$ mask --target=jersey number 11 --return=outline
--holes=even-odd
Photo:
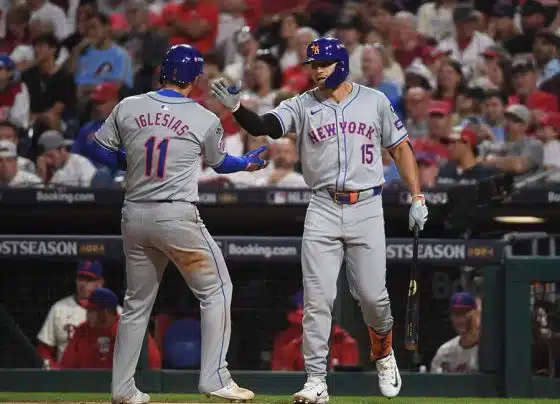
[[[156,137],[152,135],[145,143],[145,160],[146,158],[145,174],[148,178],[153,176],[153,170],[154,150],[156,147],[158,151],[157,168],[156,174],[157,178],[163,178],[165,175],[165,171],[166,159],[169,142],[169,137],[162,140],[156,145]]]

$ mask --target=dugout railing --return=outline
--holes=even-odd
[[[467,240],[422,239],[420,245],[420,262],[427,267],[443,263],[478,267],[484,278],[483,332],[480,347],[480,363],[482,372],[477,374],[445,375],[403,371],[403,396],[461,396],[560,397],[560,379],[534,376],[531,369],[531,311],[530,307],[531,285],[534,280],[552,283],[560,280],[560,259],[551,257],[518,257],[508,252],[506,240],[471,239]],[[21,260],[33,258],[47,261],[57,259],[122,259],[121,237],[88,236],[32,236],[0,235],[0,257]],[[0,374],[0,391],[64,391],[107,392],[110,385],[110,372],[85,370],[73,371],[49,371],[41,369],[1,369]],[[288,237],[270,238],[248,237],[215,237],[229,262],[269,261],[276,260],[291,262],[299,260],[300,239]],[[145,361],[140,360],[137,378],[140,387],[150,392],[174,392],[193,393],[197,391],[198,372],[173,370],[153,371],[146,370]],[[236,380],[262,394],[292,394],[301,384],[305,377],[301,372],[234,371]],[[333,395],[379,395],[378,389],[370,369],[357,372],[334,371],[329,376],[329,385]],[[412,256],[412,239],[387,239],[387,255],[389,263],[400,263],[406,267]],[[0,319],[4,331],[22,334],[15,321],[10,322],[8,311]],[[337,310],[344,318],[347,308],[338,306]],[[421,318],[420,335],[424,332]],[[404,298],[404,294],[393,299]]]

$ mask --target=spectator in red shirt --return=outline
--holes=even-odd
[[[274,344],[272,358],[271,370],[296,371],[300,371],[304,370],[304,364],[302,352],[303,332],[302,326],[303,312],[303,293],[299,292],[291,299],[296,308],[288,312],[287,318],[291,326],[277,334],[274,340]],[[355,366],[359,364],[359,351],[358,346],[354,338],[345,330],[333,322],[330,343],[330,370],[337,366]]]
[[[77,327],[72,338],[56,368],[61,369],[112,369],[113,353],[119,318],[117,311],[118,300],[114,292],[105,288],[97,288],[82,305],[87,309],[86,321]],[[153,338],[148,333],[148,359],[150,369],[161,369],[161,355]]]
[[[283,75],[283,89],[297,93],[301,93],[313,87],[310,71],[310,65],[302,63],[307,59],[307,48],[308,44],[318,37],[318,33],[311,28],[307,27],[298,28],[297,41],[298,63],[295,65],[284,70]]]
[[[219,20],[219,11],[215,4],[207,0],[185,0],[181,3],[170,2],[162,11],[162,18],[169,32],[170,44],[173,45],[187,43],[195,47],[203,54],[211,51],[214,47],[217,35]]]
[[[413,143],[414,150],[417,152],[426,152],[433,153],[442,160],[448,160],[448,149],[441,143],[441,139],[447,138],[450,132],[452,124],[452,108],[448,102],[434,100],[430,102],[428,109],[428,135],[414,140]]]

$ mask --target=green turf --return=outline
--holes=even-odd
[[[478,398],[406,397],[400,397],[389,400],[382,397],[355,397],[346,396],[342,397],[331,397],[330,404],[374,404],[378,403],[389,404],[533,404],[558,403],[558,400],[532,399]],[[95,402],[106,403],[110,402],[109,394],[75,393],[22,393],[0,392],[0,403],[15,403],[19,402],[40,403],[88,403]],[[151,394],[152,402],[187,403],[216,403],[220,401],[205,398],[201,395],[185,394]],[[291,404],[290,396],[264,396],[257,396],[253,403],[257,404],[261,403],[265,404],[282,403]]]

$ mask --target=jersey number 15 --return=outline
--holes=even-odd
[[[361,151],[362,163],[365,164],[371,164],[373,161],[373,151],[374,145],[370,143],[368,144],[363,144],[361,147]]]
[[[157,178],[162,178],[165,176],[165,172],[166,160],[169,142],[169,137],[162,140],[156,145],[156,137],[152,135],[145,143],[145,160],[146,158],[145,174],[148,178],[153,176],[153,171],[154,149],[158,149],[157,168],[156,173]]]

